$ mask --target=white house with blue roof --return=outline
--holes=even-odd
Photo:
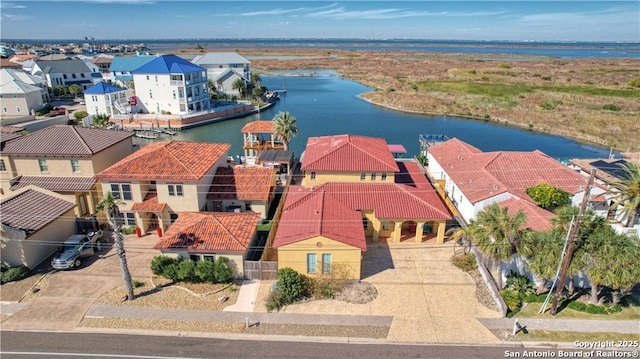
[[[117,56],[113,57],[111,64],[109,67],[110,76],[116,84],[121,85],[126,87],[130,87],[130,85],[133,81],[133,71],[153,60],[157,56],[147,55],[137,55],[133,56]]]
[[[106,114],[110,116],[126,112],[127,104],[129,97],[129,90],[111,85],[104,82],[101,82],[84,90],[84,95],[87,112],[90,115]]]
[[[160,114],[186,115],[210,110],[207,70],[176,55],[162,55],[133,71],[133,76],[135,88],[135,93],[138,99],[137,106],[142,112]]]

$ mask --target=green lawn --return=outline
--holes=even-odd
[[[561,342],[568,342],[581,341],[585,342],[606,341],[613,341],[617,343],[617,341],[636,341],[640,339],[638,334],[617,333],[599,332],[588,333],[584,332],[545,331],[543,330],[530,330],[527,334],[520,332],[516,334],[516,339],[522,341],[538,341]]]
[[[568,308],[564,308],[557,313],[555,317],[566,319],[592,319],[615,320],[640,320],[640,306],[629,306],[627,307],[623,307],[623,311],[607,315],[597,314],[592,314],[575,310]],[[538,312],[542,305],[542,303],[527,303],[523,309],[515,315],[518,317],[529,318],[548,318],[552,317],[550,313],[551,303],[547,306],[544,313],[540,314]]]

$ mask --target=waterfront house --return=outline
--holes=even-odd
[[[493,203],[497,203],[503,206],[505,201],[516,198],[535,203],[526,193],[527,188],[546,182],[571,194],[571,202],[575,207],[580,204],[587,188],[587,181],[585,177],[540,151],[525,152],[507,151],[484,152],[458,139],[454,138],[429,147],[427,152],[428,172],[433,181],[439,186],[467,222],[475,219],[477,214]],[[597,196],[605,191],[595,186],[591,191],[591,196]],[[530,218],[527,225],[531,228],[536,225],[537,219]]]
[[[0,116],[3,120],[10,119],[18,119],[30,116],[32,112],[42,109],[49,101],[48,92],[46,88],[46,83],[38,77],[28,74],[20,69],[2,68],[0,71],[0,87],[1,109]]]
[[[153,59],[132,72],[137,100],[137,106],[140,111],[146,113],[182,115],[190,115],[197,112],[210,110],[210,102],[207,73],[205,69],[175,55],[162,55]]]
[[[284,150],[284,145],[282,141],[276,140],[273,121],[262,120],[248,123],[240,130],[243,135],[243,146],[245,159],[250,162],[255,162],[260,154],[264,151],[273,149],[274,150]]]
[[[197,261],[202,260],[209,260],[214,261],[221,256],[229,258],[231,267],[235,277],[240,278],[244,277],[244,261],[249,253],[256,244],[257,238],[256,226],[259,220],[259,213],[227,213],[205,212],[184,212],[180,215],[157,243],[154,248],[161,251],[162,255],[176,256]]]
[[[133,76],[132,72],[155,58],[157,56],[145,55],[137,55],[133,56],[114,56],[109,67],[110,77],[114,83],[127,88],[132,88],[133,82]]]
[[[101,82],[88,88],[84,92],[84,96],[87,113],[91,115],[105,114],[111,116],[125,112],[128,105],[129,97],[129,90],[122,88],[110,85],[104,82]]]
[[[207,199],[206,211],[225,212],[251,212],[259,214],[262,218],[266,218],[270,205],[274,195],[274,188],[276,184],[276,170],[272,167],[253,167],[235,166],[230,168],[226,167],[221,167],[217,169]]]
[[[54,125],[26,135],[7,141],[0,152],[2,163],[0,175],[0,187],[5,194],[33,185],[61,194],[75,204],[75,214],[79,217],[95,214],[101,190],[93,176],[133,152],[132,133],[93,128],[85,128],[66,125]]]
[[[159,227],[163,232],[178,218],[178,214],[184,212],[196,212],[205,210],[209,189],[218,168],[225,167],[230,144],[207,143],[180,141],[165,141],[150,143],[102,171],[96,176],[102,184],[102,197],[110,192],[121,202],[120,209],[125,225],[136,226],[144,232]]]
[[[50,61],[40,60],[36,60],[30,73],[45,80],[49,88],[53,88],[57,86],[68,86],[74,84],[81,86],[83,90],[92,85],[96,82],[100,81],[101,77],[99,72],[92,72],[86,64],[81,60],[76,60],[67,59],[63,60],[56,60]]]
[[[218,92],[235,95],[239,95],[238,89],[233,89],[233,84],[236,80],[241,79],[248,85],[251,79],[250,61],[235,52],[210,52],[203,55],[198,55],[193,58],[191,62],[201,67],[206,69],[209,80],[213,81]]]
[[[24,265],[32,269],[36,267],[56,251],[57,247],[69,236],[75,233],[76,227],[74,211],[74,202],[59,194],[34,186],[28,186],[0,198],[0,213],[2,213],[0,227],[0,240],[2,244],[0,251],[1,263],[3,267],[12,267]]]

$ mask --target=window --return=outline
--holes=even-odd
[[[146,80],[149,80],[150,79],[149,75],[146,75]]]
[[[75,79],[76,78],[76,74],[72,74],[72,78]]]
[[[310,180],[315,180],[316,178],[316,172],[311,172],[310,178],[312,179]]]
[[[369,222],[367,218],[363,218],[362,220],[364,229],[367,230],[368,228],[368,222]]]
[[[125,224],[129,226],[134,226],[136,225],[135,218],[135,213],[131,212],[127,212],[126,214],[125,212]]]
[[[72,170],[74,173],[80,173],[81,171],[79,163],[80,162],[76,159],[72,159],[70,160],[71,164]]]
[[[169,184],[168,187],[168,192],[169,196],[183,196],[183,188],[181,184]]]
[[[83,79],[85,77],[84,73],[81,73],[80,75]]]
[[[47,159],[38,159],[38,161],[39,167],[41,172],[48,172],[48,166],[46,160]]]
[[[0,171],[6,171],[6,166],[4,160],[5,159],[0,159]]]
[[[131,184],[124,184],[112,183],[110,186],[114,199],[132,200],[131,188]]]
[[[367,173],[363,172],[360,174],[360,180],[363,181],[366,179],[366,174]]]
[[[149,90],[149,97],[152,98],[153,98],[152,90]]]
[[[67,75],[65,74],[63,74],[63,78],[66,79],[67,79]]]
[[[155,76],[155,82],[158,82],[158,76]]]
[[[387,173],[382,173],[381,176],[381,181],[386,181],[387,177]]]
[[[322,254],[322,272],[323,274],[327,274],[331,273],[332,257],[332,255],[330,254]]]
[[[315,253],[308,253],[307,256],[307,273],[317,273],[317,258]]]
[[[7,107],[3,107],[3,112],[5,113],[9,112],[8,111]]]
[[[390,228],[390,222],[388,221],[383,221],[382,224],[382,229],[385,230],[389,230]]]
[[[376,179],[376,173],[372,173],[371,176],[371,181],[375,181]]]

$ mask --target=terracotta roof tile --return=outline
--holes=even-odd
[[[259,219],[259,214],[247,213],[188,212],[179,213],[178,219],[167,229],[165,234],[153,248],[160,250],[170,249],[201,253],[232,252],[246,252],[254,236]]]
[[[131,211],[148,212],[163,212],[167,204],[163,203],[159,203],[158,200],[157,193],[149,192],[144,198],[143,202],[139,202],[133,203],[132,208],[131,206]]]
[[[37,231],[58,218],[71,209],[75,207],[74,203],[66,199],[48,193],[48,191],[35,188],[30,188],[8,196],[0,201],[0,213],[2,213],[2,223],[10,227],[23,230],[29,234]],[[68,218],[64,220],[72,220]]]
[[[273,128],[274,121],[256,121],[245,124],[240,133],[274,133]]]
[[[586,187],[586,178],[540,151],[526,152],[514,152],[502,151],[485,153],[457,139],[453,139],[429,148],[429,152],[443,168],[469,200],[474,203],[501,193],[509,192],[523,198],[528,198],[525,192],[526,188],[545,182],[574,194]]]
[[[318,236],[322,236],[363,250],[367,249],[361,214],[346,206],[323,191],[309,192],[308,197],[298,205],[292,206],[290,202],[295,201],[296,196],[288,197],[279,224],[273,246],[275,248]]]
[[[310,137],[307,143],[302,161],[301,169],[304,171],[338,171],[361,172],[399,172],[398,167],[384,139],[350,135],[337,135],[339,136]]]
[[[42,176],[21,176],[11,187],[12,191],[31,185],[43,188],[54,192],[75,191],[90,191],[96,182],[95,177],[82,177],[80,176],[76,177],[72,176],[68,177]]]
[[[251,200],[261,200],[266,201],[270,196],[275,177],[275,169],[263,167],[248,167],[236,166],[232,168],[222,167],[218,168],[214,177],[212,185],[209,192],[208,199],[228,199]]]
[[[222,158],[226,158],[230,145],[226,144],[179,141],[170,141],[166,142],[155,142],[147,145],[101,172],[96,177],[101,180],[121,181],[136,180],[151,180],[188,181],[197,182]]]
[[[545,210],[528,200],[517,197],[512,197],[504,201],[497,203],[502,207],[507,207],[509,216],[514,216],[521,209],[525,215],[527,220],[526,227],[535,231],[543,231],[550,230],[552,227],[551,219],[555,216],[552,212]]]
[[[67,125],[54,125],[42,129],[6,143],[2,153],[12,155],[35,155],[58,156],[90,156],[133,136],[133,132],[117,131],[103,129],[78,127]]]

